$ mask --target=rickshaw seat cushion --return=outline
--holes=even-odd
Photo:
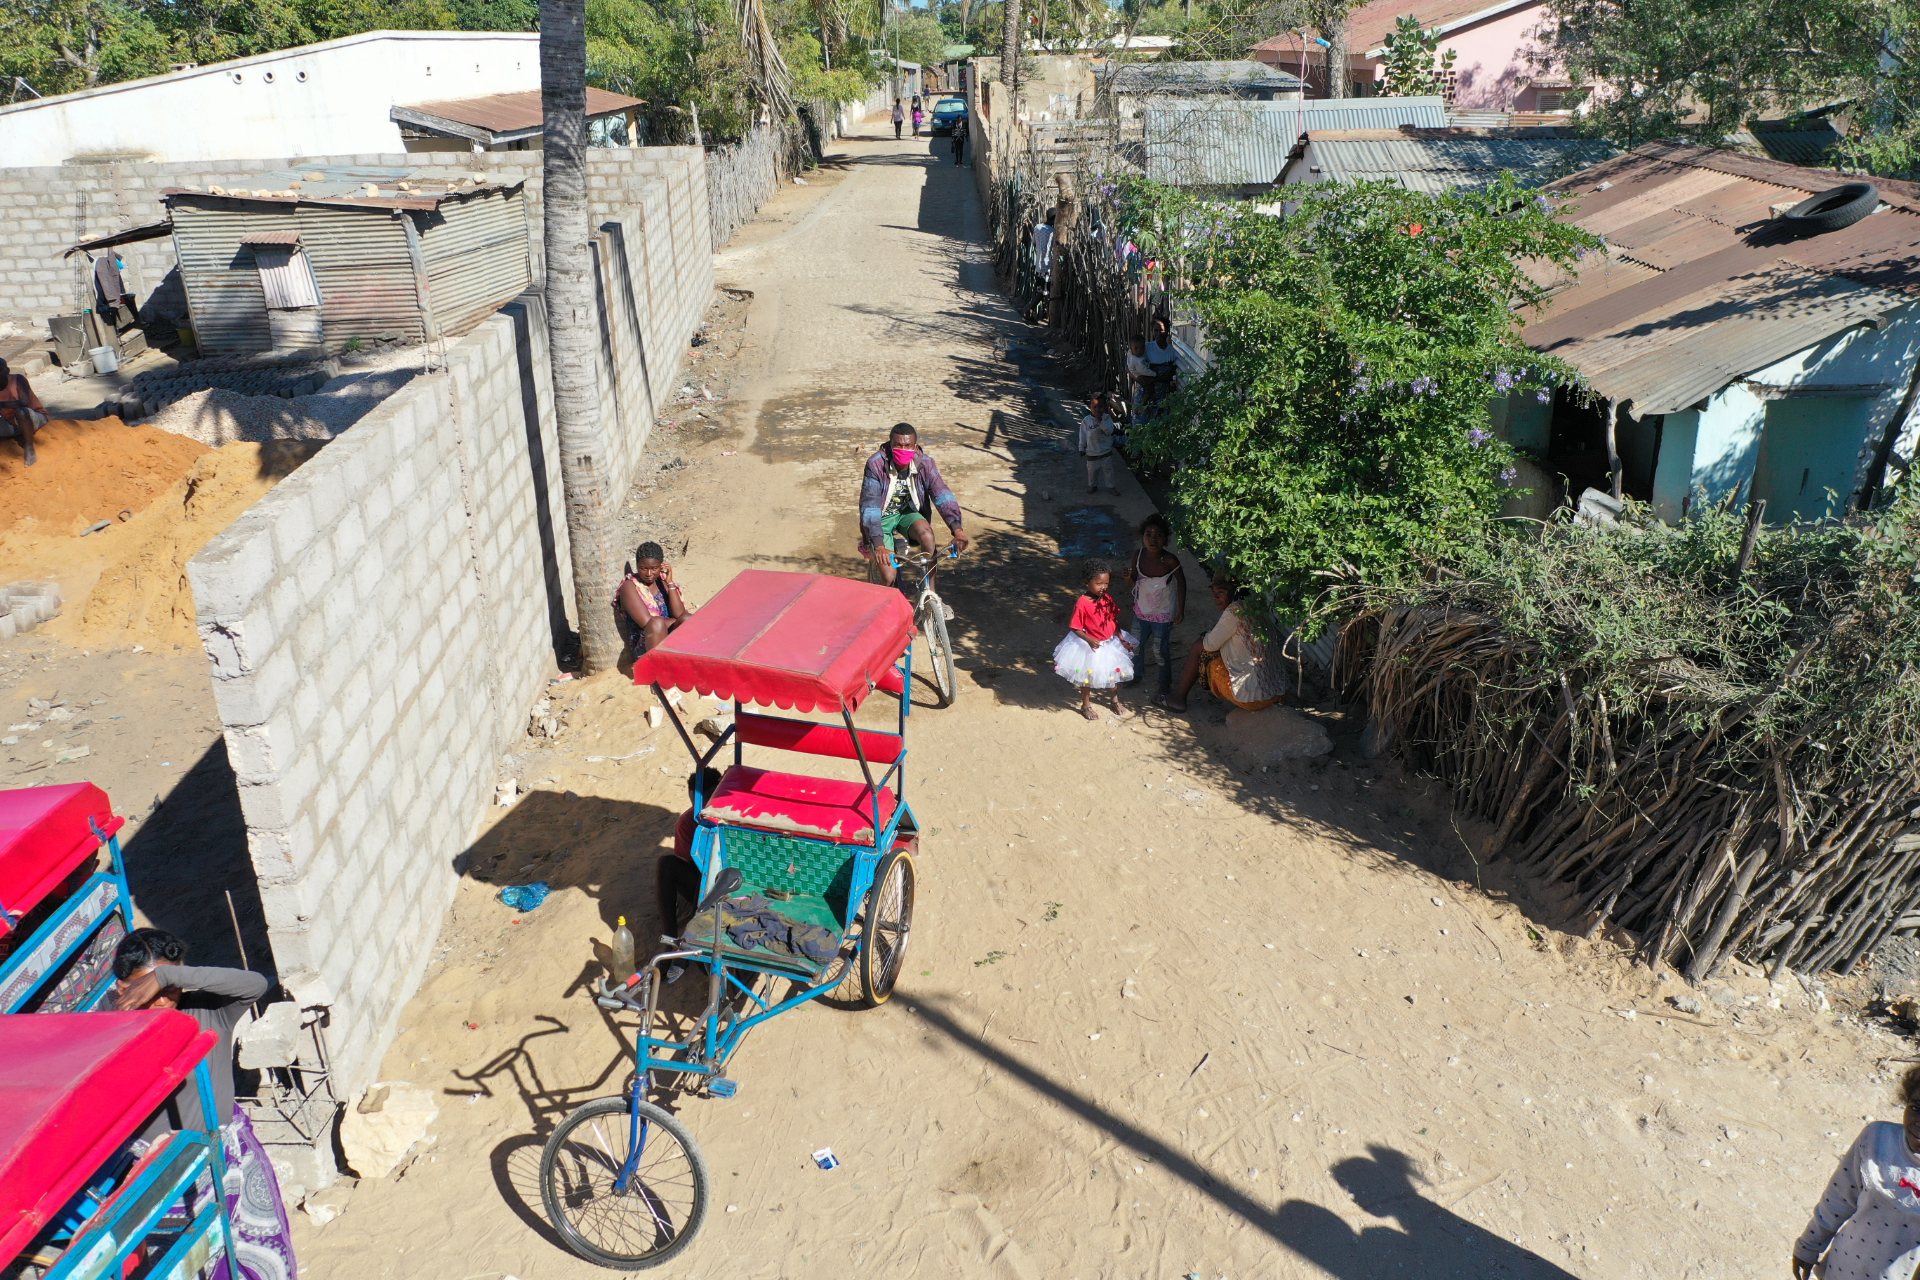
[[[108,837],[119,831],[124,821],[114,815],[106,793],[92,783],[81,783],[0,791],[0,905],[17,918],[26,914],[66,878],[67,874],[100,846],[88,822],[91,817]],[[0,916],[0,937],[11,931],[4,916]]]
[[[0,1107],[0,1258],[13,1258],[113,1153],[122,1146],[217,1043],[217,1036],[178,1011],[145,1011],[0,1015],[0,1042],[7,1046],[7,1074]]]
[[[736,732],[743,743],[802,753],[851,760],[860,758],[855,747],[855,736],[843,727],[742,711],[736,718]],[[891,764],[898,760],[904,749],[904,740],[900,735],[859,729],[857,742],[871,764]]]
[[[704,823],[772,831],[824,841],[872,847],[875,843],[873,792],[863,783],[819,778],[736,765],[729,768],[698,818]],[[889,826],[898,801],[890,788],[880,788],[878,818],[882,828]]]

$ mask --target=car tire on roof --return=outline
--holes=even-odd
[[[1791,230],[1806,234],[1820,234],[1846,228],[1871,213],[1879,204],[1879,194],[1876,187],[1868,183],[1849,183],[1817,194],[1795,206],[1780,219]]]

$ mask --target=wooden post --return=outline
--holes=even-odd
[[[1075,195],[1072,174],[1063,173],[1056,176],[1058,191],[1053,241],[1051,251],[1052,268],[1049,275],[1048,292],[1047,325],[1054,328],[1059,322],[1059,305],[1062,295],[1066,264],[1064,250],[1068,242],[1072,224]]]
[[[1751,566],[1754,557],[1767,503],[1765,499],[1754,499],[1749,504],[1748,521],[1735,568],[1736,585],[1743,580]]]
[[[1623,464],[1618,451],[1617,440],[1617,422],[1621,405],[1619,400],[1610,401],[1606,420],[1605,441],[1611,478],[1611,494],[1617,500],[1623,499]]]

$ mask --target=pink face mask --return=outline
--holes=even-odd
[[[911,448],[904,449],[891,447],[890,451],[894,464],[903,467],[909,466],[913,462],[916,450]]]

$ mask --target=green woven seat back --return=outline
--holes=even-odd
[[[726,828],[720,834],[726,865],[740,871],[745,879],[740,893],[766,892],[783,915],[843,934],[848,924],[848,900],[854,869],[856,847],[819,842],[776,833]]]

